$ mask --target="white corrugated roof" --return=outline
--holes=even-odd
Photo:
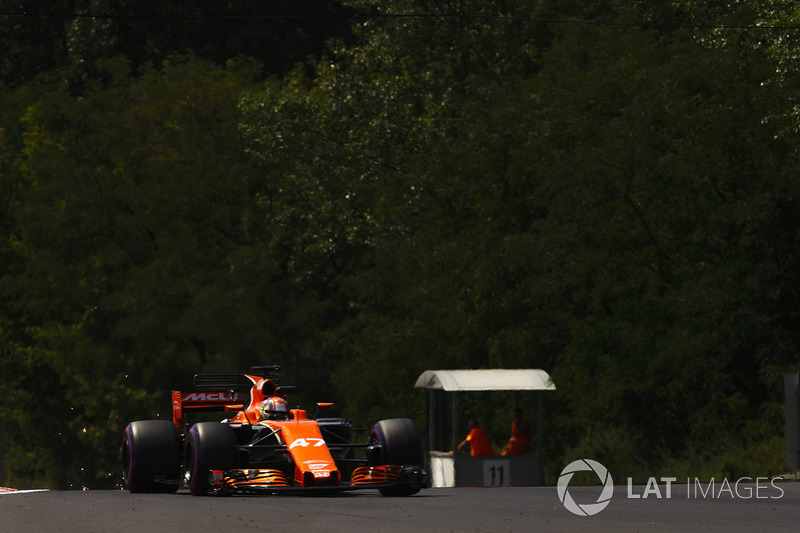
[[[415,384],[415,388],[434,389],[449,391],[479,391],[502,390],[516,391],[529,390],[555,390],[556,388],[547,372],[539,369],[480,369],[478,370],[427,370],[420,375]]]

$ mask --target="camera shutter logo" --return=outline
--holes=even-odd
[[[613,480],[609,472],[603,465],[596,461],[589,459],[583,459],[572,462],[563,469],[558,480],[557,487],[558,495],[560,500],[567,510],[577,515],[584,516],[592,516],[602,511],[609,504],[613,494]],[[594,471],[598,476],[603,485],[602,491],[596,503],[586,504],[580,504],[576,503],[568,491],[569,484],[574,474],[580,471]]]

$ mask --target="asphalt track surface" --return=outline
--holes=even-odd
[[[20,493],[0,494],[0,530],[4,533],[105,533],[202,531],[207,532],[237,531],[336,532],[393,532],[552,531],[557,532],[698,531],[743,532],[766,531],[796,531],[800,522],[800,482],[781,483],[783,493],[763,492],[769,498],[756,498],[754,485],[752,498],[731,497],[726,491],[719,497],[693,498],[688,486],[672,486],[671,498],[666,498],[662,487],[662,498],[628,499],[628,487],[616,487],[609,506],[594,516],[582,517],[568,512],[559,500],[555,487],[465,488],[440,488],[423,490],[419,495],[403,498],[385,498],[372,491],[322,496],[227,496],[194,497],[184,491],[167,495],[145,495],[116,491],[92,491]],[[594,503],[599,495],[598,487],[570,487],[570,493],[577,503]],[[741,485],[738,492],[746,496],[748,486]],[[641,495],[644,487],[632,488]]]

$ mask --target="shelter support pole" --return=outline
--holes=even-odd
[[[434,389],[428,389],[428,450],[436,450],[436,427],[435,418],[436,414],[435,393]]]
[[[5,444],[6,440],[5,433],[5,423],[0,419],[0,486],[3,486],[5,483],[5,463],[6,449]]]
[[[537,438],[536,455],[541,457],[542,450],[543,428],[543,399],[541,391],[536,392],[537,400]]]
[[[451,450],[456,451],[459,443],[458,439],[459,437],[458,412],[458,393],[454,392],[452,396],[452,445]]]
[[[786,463],[788,467],[795,470],[800,469],[800,374],[784,374],[785,394],[785,401]]]

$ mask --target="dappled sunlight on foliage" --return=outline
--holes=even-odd
[[[282,364],[282,383],[299,385],[297,402],[332,401],[359,426],[369,419],[408,415],[425,427],[423,393],[412,387],[426,368],[545,368],[558,387],[546,400],[544,456],[548,481],[576,457],[593,457],[623,477],[775,475],[783,466],[782,373],[800,371],[800,189],[797,180],[797,104],[792,98],[797,17],[789,2],[460,2],[458,8],[422,1],[324,3],[331,28],[303,18],[262,21],[278,32],[265,37],[250,19],[242,36],[264,36],[264,43],[202,47],[190,20],[176,18],[174,49],[163,25],[141,49],[128,48],[113,32],[125,19],[68,19],[59,24],[41,12],[54,56],[37,67],[26,58],[44,57],[23,17],[0,18],[0,40],[11,54],[0,60],[0,411],[8,436],[8,482],[33,487],[111,487],[119,481],[119,447],[123,427],[132,419],[170,417],[168,390],[190,387],[193,373],[238,371],[253,364]],[[510,399],[492,397],[496,419],[485,421],[494,441],[505,438]],[[464,400],[462,413],[492,418],[480,401]],[[143,42],[141,20],[129,28],[136,43]],[[136,9],[123,2],[116,17]]]

